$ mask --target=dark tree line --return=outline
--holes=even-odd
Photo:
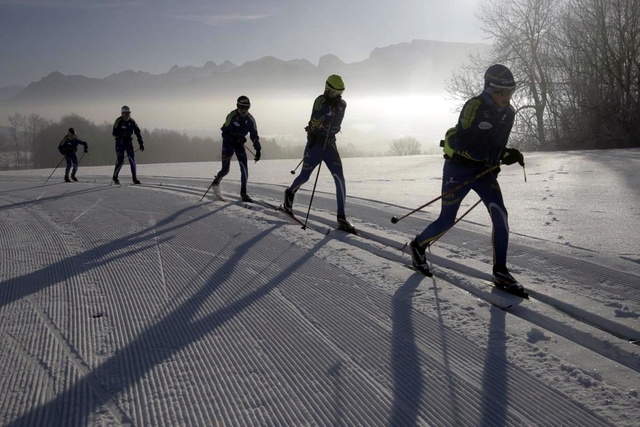
[[[70,127],[74,128],[79,138],[89,144],[89,154],[82,157],[82,166],[94,166],[113,165],[115,161],[115,144],[111,133],[113,124],[106,122],[99,125],[77,115],[64,116],[59,122],[51,122],[37,115],[25,116],[17,114],[10,116],[9,137],[4,136],[2,148],[5,153],[3,169],[46,168],[57,166],[62,157],[56,148]],[[220,137],[192,137],[176,131],[163,129],[146,130],[142,128],[142,135],[145,142],[145,151],[136,157],[137,164],[216,161],[220,160],[222,142]],[[261,139],[263,159],[292,158],[301,158],[305,146],[282,147],[273,139]],[[250,141],[247,148],[253,150]]]
[[[512,141],[524,149],[584,149],[640,147],[640,0],[514,0],[506,3],[498,0],[483,0],[478,14],[484,30],[494,43],[490,57],[473,56],[469,65],[454,76],[449,88],[460,101],[476,94],[481,90],[481,76],[489,64],[499,62],[510,67],[520,84],[512,102],[518,113]]]

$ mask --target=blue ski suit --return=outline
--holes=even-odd
[[[124,156],[126,151],[130,166],[132,178],[137,180],[137,171],[132,139],[135,133],[141,152],[144,150],[144,144],[140,130],[137,124],[133,118],[126,120],[121,116],[115,120],[112,132],[112,135],[115,139],[115,148],[117,157],[113,177],[117,178],[124,162]]]
[[[77,173],[78,165],[78,159],[76,154],[78,145],[84,145],[84,151],[87,152],[88,148],[88,144],[84,141],[81,140],[76,137],[71,137],[66,134],[59,144],[58,149],[61,154],[65,156],[66,164],[65,177],[69,177],[70,170],[72,178]]]
[[[295,178],[288,191],[295,194],[302,185],[308,181],[312,172],[323,160],[333,176],[336,188],[337,210],[337,215],[345,215],[346,188],[341,159],[336,144],[336,134],[340,131],[346,108],[346,102],[340,97],[330,98],[323,94],[316,98],[307,128],[307,142],[304,153],[303,164],[300,174]]]
[[[498,165],[506,147],[515,118],[515,112],[511,106],[501,109],[495,104],[487,92],[467,101],[461,112],[456,127],[448,130],[444,145],[445,159],[443,170],[442,193],[449,191],[493,166]],[[488,210],[493,224],[492,242],[494,266],[506,266],[506,260],[509,236],[508,215],[497,179],[500,169],[485,174],[471,183],[442,198],[440,216],[415,238],[415,243],[422,248],[427,247],[453,226],[462,200],[472,189],[476,192]]]
[[[231,159],[234,153],[240,166],[241,176],[241,194],[246,194],[247,189],[248,173],[247,156],[245,148],[246,136],[248,133],[257,155],[261,150],[256,122],[253,116],[248,112],[243,116],[236,108],[227,115],[225,122],[221,128],[222,134],[222,165],[221,169],[217,174],[214,181],[217,185],[229,172]]]

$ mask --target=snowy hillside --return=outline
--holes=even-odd
[[[258,203],[248,205],[238,201],[239,173],[236,162],[221,187],[227,203],[202,197],[220,163],[139,166],[142,186],[129,186],[127,165],[121,173],[122,187],[110,186],[111,167],[79,168],[77,183],[63,183],[60,169],[43,185],[51,170],[0,172],[0,425],[83,426],[90,425],[199,426],[638,426],[640,411],[640,149],[603,152],[538,153],[525,155],[527,183],[519,165],[504,167],[499,177],[509,211],[511,234],[509,261],[512,272],[530,291],[532,298],[525,301],[493,289],[489,281],[491,268],[490,223],[485,208],[477,207],[431,249],[435,276],[429,279],[405,267],[410,261],[405,244],[438,215],[437,205],[393,224],[389,221],[439,195],[441,156],[345,159],[349,217],[367,238],[335,231],[334,183],[323,165],[306,231],[276,211]],[[297,160],[251,163],[249,191],[257,199],[278,205]],[[313,179],[297,194],[294,209],[302,219],[307,211]],[[464,202],[463,211],[478,200],[472,193]]]

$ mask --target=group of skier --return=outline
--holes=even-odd
[[[112,135],[115,139],[116,163],[112,179],[114,184],[120,184],[118,176],[124,162],[124,156],[126,152],[130,164],[132,180],[134,184],[141,184],[137,177],[137,171],[132,137],[135,133],[139,146],[139,150],[144,152],[144,144],[140,129],[135,121],[131,116],[131,109],[126,105],[121,108],[121,115],[115,120],[112,131]],[[64,136],[58,146],[58,150],[65,158],[67,164],[65,172],[65,182],[77,181],[76,175],[78,168],[79,162],[76,154],[78,145],[84,145],[84,153],[88,153],[88,143],[79,139],[77,136],[74,128],[69,128],[67,135]]]
[[[443,142],[445,159],[443,169],[441,210],[438,218],[422,231],[410,243],[413,267],[425,275],[432,275],[426,257],[426,248],[454,225],[459,208],[465,196],[472,190],[477,193],[489,212],[493,225],[492,241],[494,258],[493,263],[493,275],[496,286],[511,293],[527,295],[522,287],[509,272],[506,265],[507,249],[509,237],[508,215],[497,179],[501,164],[510,165],[517,162],[524,167],[524,156],[516,149],[506,147],[516,115],[510,104],[510,98],[517,85],[510,70],[504,65],[494,64],[485,71],[484,88],[481,94],[468,100],[460,112],[456,126],[448,130]],[[347,104],[342,98],[345,87],[342,77],[334,74],[326,79],[324,92],[314,100],[310,119],[305,129],[307,139],[300,173],[285,191],[282,209],[292,216],[295,193],[308,181],[314,169],[324,160],[335,182],[336,191],[338,227],[349,232],[357,232],[345,214],[346,187],[341,159],[336,144],[336,134],[340,132]],[[246,202],[253,202],[247,191],[248,173],[247,155],[245,145],[248,134],[255,150],[254,161],[260,161],[262,151],[255,118],[249,111],[251,104],[247,96],[242,95],[237,99],[236,108],[228,114],[222,128],[222,165],[212,183],[212,190],[217,197],[221,197],[220,182],[229,173],[231,159],[235,153],[240,166],[241,178],[241,199]],[[118,176],[126,153],[130,163],[133,183],[138,184],[132,139],[135,133],[141,152],[145,147],[140,131],[127,106],[123,106],[119,117],[115,121],[112,134],[116,141],[117,159],[112,180],[119,185]],[[67,159],[66,182],[68,178],[69,169],[73,167],[71,178],[76,181],[77,161],[75,154],[78,144],[83,144],[87,153],[88,145],[76,137],[71,128],[59,147],[69,147],[64,153]]]

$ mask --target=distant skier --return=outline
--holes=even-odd
[[[500,170],[497,166],[501,163],[507,165],[518,163],[524,167],[524,156],[516,149],[506,147],[515,117],[514,109],[510,105],[510,98],[516,87],[516,83],[510,70],[505,65],[495,64],[488,68],[484,76],[484,90],[480,95],[472,98],[466,102],[460,114],[456,127],[448,130],[444,144],[445,161],[443,169],[442,194],[496,165],[495,170],[483,175],[469,184],[442,198],[440,216],[411,242],[413,267],[425,274],[430,275],[429,267],[426,260],[425,251],[429,244],[452,227],[461,203],[470,190],[475,190],[489,211],[493,225],[492,243],[493,247],[493,275],[496,286],[500,288],[516,294],[524,292],[523,288],[509,272],[506,266],[507,250],[509,237],[508,216],[497,177]]]
[[[335,74],[328,77],[326,81],[324,93],[315,99],[309,123],[305,129],[307,133],[307,141],[303,157],[304,162],[300,173],[294,180],[290,187],[285,190],[283,208],[292,215],[292,206],[295,194],[303,184],[308,181],[314,169],[324,160],[335,181],[337,205],[337,217],[338,227],[350,232],[355,232],[354,226],[346,219],[345,210],[346,188],[341,159],[336,144],[336,134],[340,131],[346,108],[346,103],[341,96],[345,89],[344,82],[340,76]]]
[[[112,135],[115,139],[115,148],[117,157],[114,171],[112,179],[115,184],[120,184],[118,176],[124,162],[124,155],[126,151],[131,170],[132,180],[134,184],[141,184],[137,177],[137,170],[132,140],[135,133],[140,151],[144,151],[144,144],[140,130],[136,122],[131,116],[131,109],[126,105],[121,108],[121,116],[116,119],[113,126]]]
[[[261,157],[261,147],[256,122],[253,116],[249,111],[251,104],[249,98],[243,95],[238,98],[236,105],[237,108],[229,113],[221,129],[222,133],[222,167],[215,177],[212,186],[214,194],[221,199],[220,186],[221,180],[229,173],[231,160],[234,152],[240,166],[241,178],[241,195],[242,201],[249,202],[253,201],[251,197],[247,192],[248,171],[247,156],[245,148],[246,136],[248,133],[255,149],[255,162],[259,161]]]
[[[67,133],[58,145],[58,151],[65,157],[66,163],[65,175],[64,178],[65,182],[78,181],[76,175],[79,164],[78,159],[76,154],[78,145],[84,145],[84,153],[88,153],[88,146],[87,142],[80,140],[77,136],[74,128],[69,128]],[[71,175],[69,176],[70,171],[71,171]]]

